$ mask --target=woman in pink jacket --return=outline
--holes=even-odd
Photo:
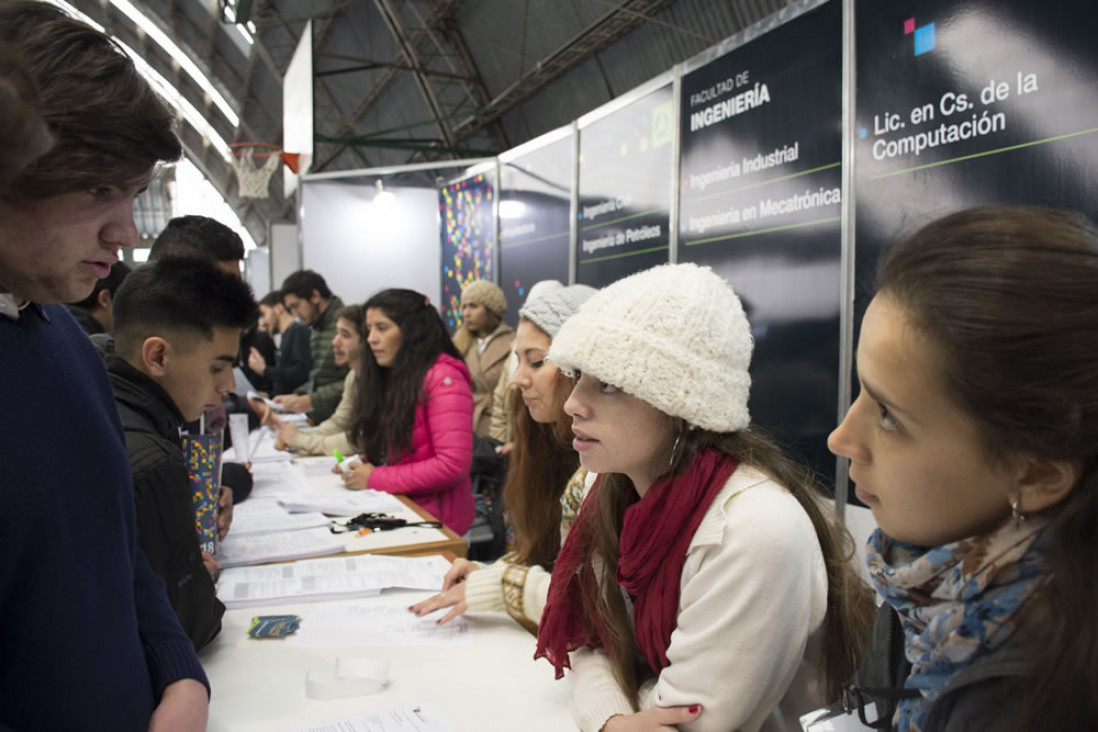
[[[387,289],[376,294],[365,303],[368,350],[363,354],[358,397],[349,436],[362,453],[363,464],[355,464],[343,479],[350,489],[366,488],[409,497],[459,535],[465,533],[473,521],[474,507],[469,471],[472,459],[472,423],[473,401],[470,374],[453,345],[438,313],[423,294],[403,289]]]

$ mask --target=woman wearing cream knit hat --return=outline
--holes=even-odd
[[[465,362],[473,378],[474,408],[473,422],[475,435],[479,437],[487,437],[490,432],[494,391],[511,348],[515,333],[502,319],[507,309],[506,297],[501,288],[487,280],[476,280],[463,287],[461,303],[462,326],[454,336],[454,343]]]
[[[578,381],[564,408],[573,418],[574,446],[584,467],[599,474],[555,564],[547,605],[539,628],[537,657],[545,656],[562,676],[565,666],[573,669],[573,708],[582,730],[654,729],[662,725],[694,730],[799,730],[798,717],[837,697],[860,654],[873,612],[872,598],[847,561],[850,539],[817,493],[810,474],[787,460],[773,443],[749,427],[749,366],[753,343],[741,302],[725,282],[709,269],[687,264],[661,266],[620,280],[587,301],[554,338],[548,357],[561,368],[573,371]]]

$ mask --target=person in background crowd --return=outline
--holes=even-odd
[[[95,288],[89,296],[81,301],[67,306],[70,313],[81,327],[89,336],[113,331],[113,321],[111,307],[115,294],[132,269],[124,262],[120,261],[113,264],[107,277],[97,281]]]
[[[507,307],[505,295],[498,286],[488,280],[478,280],[464,286],[461,303],[462,325],[454,337],[455,346],[465,361],[473,380],[473,390],[475,405],[473,416],[474,433],[479,437],[485,437],[489,435],[493,410],[493,393],[511,349],[514,332],[502,319]]]
[[[212,263],[223,272],[242,278],[241,267],[245,254],[244,244],[240,236],[226,225],[209,217],[197,215],[186,215],[173,218],[155,240],[150,250],[149,263],[165,257],[200,257]],[[267,363],[275,363],[275,348],[273,340],[268,334],[259,332],[256,325],[252,324],[243,331],[234,363],[257,389],[270,388],[270,382],[263,376],[251,370],[247,363],[247,356],[254,350],[260,352]],[[222,464],[222,484],[229,489],[219,500],[223,509],[228,510],[233,503],[241,502],[249,496],[253,486],[253,478],[247,466],[237,463],[227,462]],[[258,426],[258,418],[252,415],[244,398],[229,393],[221,406],[207,410],[205,424],[217,423],[227,413],[248,413],[251,428]],[[184,425],[184,429],[193,434],[199,432],[199,423]],[[230,435],[226,434],[226,447],[231,445]]]
[[[289,412],[306,413],[314,424],[321,423],[333,414],[342,396],[344,383],[349,367],[336,365],[331,343],[337,328],[335,313],[344,307],[342,300],[333,294],[322,276],[311,270],[299,270],[286,278],[281,289],[284,307],[293,316],[312,329],[310,345],[312,370],[306,383],[296,388],[293,394],[276,397],[275,401],[281,403]]]
[[[422,293],[401,289],[386,289],[374,295],[364,304],[368,351],[364,351],[350,438],[365,460],[352,466],[344,476],[345,485],[354,489],[368,488],[389,493],[407,495],[456,533],[464,535],[473,521],[474,507],[469,469],[472,461],[472,397],[470,377],[448,335],[439,313]]]
[[[139,541],[154,570],[165,580],[172,605],[187,635],[199,650],[217,635],[224,608],[216,596],[214,582],[215,559],[201,552],[196,532],[192,489],[178,430],[184,422],[199,419],[206,408],[217,404],[233,387],[232,364],[241,332],[255,320],[256,308],[249,285],[200,258],[163,257],[138,269],[119,291],[115,302],[116,354],[107,358],[107,368],[125,435],[126,449],[133,476]]]
[[[507,454],[511,448],[512,419],[516,412],[510,408],[511,397],[515,392],[513,384],[513,376],[518,367],[519,360],[515,350],[514,340],[512,343],[512,349],[508,359],[504,362],[499,379],[493,393],[493,405],[499,405],[492,412],[489,436],[501,445],[501,454]],[[564,287],[558,280],[542,280],[531,286],[526,298],[527,306],[541,296]]]
[[[410,608],[419,617],[443,607],[453,607],[438,623],[442,624],[464,612],[505,611],[526,628],[534,630],[540,620],[548,594],[550,575],[562,542],[572,524],[590,482],[572,446],[571,417],[563,411],[574,382],[546,359],[552,339],[566,320],[597,291],[583,284],[543,291],[535,298],[533,291],[521,311],[514,345],[519,364],[514,376],[513,404],[514,442],[503,496],[514,533],[515,550],[495,563],[486,566],[461,559],[455,560],[444,581],[443,592]]]
[[[1098,563],[1098,264],[1098,228],[1081,214],[1034,207],[986,207],[959,211],[928,224],[885,255],[878,272],[878,290],[864,316],[856,355],[861,391],[828,442],[833,452],[849,458],[857,495],[871,509],[878,526],[866,547],[870,575],[883,601],[869,649],[856,676],[854,701],[874,702],[885,725],[904,732],[953,732],[980,730],[1073,732],[1098,729],[1098,601],[1093,574]]]
[[[209,217],[197,215],[187,215],[172,218],[166,227],[157,237],[150,250],[149,261],[154,262],[159,258],[167,256],[202,256],[214,262],[217,267],[238,277],[242,277],[241,267],[245,256],[245,248],[241,237],[226,225]],[[240,368],[251,384],[259,391],[268,391],[273,387],[270,378],[252,369],[249,364],[249,356],[253,350],[259,352],[268,367],[275,363],[275,345],[270,335],[259,331],[257,325],[252,325],[242,334],[235,365]]]
[[[61,303],[83,300],[118,259],[118,248],[138,243],[132,201],[152,177],[157,162],[178,159],[182,149],[172,130],[175,117],[137,72],[132,61],[106,36],[43,2],[4,0],[0,4],[0,44],[17,57],[37,91],[37,98],[17,92],[18,103],[0,103],[0,128],[29,136],[4,138],[0,169],[12,182],[0,189],[0,377],[12,387],[5,392],[6,419],[0,424],[0,700],[0,726],[21,730],[82,728],[128,732],[197,731],[206,729],[209,682],[168,601],[163,582],[153,573],[137,542],[131,481],[119,419],[100,356]],[[55,145],[45,153],[38,118],[45,121]],[[4,71],[0,97],[11,96]]]
[[[584,467],[599,474],[555,563],[535,657],[547,657],[561,677],[566,666],[573,670],[573,708],[581,730],[651,729],[681,725],[692,730],[800,731],[799,717],[829,700],[837,699],[864,645],[874,609],[870,592],[849,563],[853,544],[808,472],[788,459],[774,443],[751,427],[748,402],[753,341],[739,298],[718,275],[695,264],[663,265],[619,280],[589,299],[552,340],[548,358],[578,380],[563,409],[573,418],[574,446]]]
[[[299,430],[295,423],[281,421],[273,411],[264,407],[263,424],[279,431],[274,446],[279,449],[304,451],[314,455],[331,455],[335,450],[347,456],[356,452],[348,438],[358,394],[357,382],[362,369],[363,352],[366,338],[364,308],[360,305],[355,304],[343,307],[337,314],[336,336],[333,340],[333,352],[337,365],[347,365],[350,369],[344,383],[343,395],[339,405],[331,417],[312,429]]]
[[[273,291],[260,300],[259,307],[260,311],[259,330],[271,335],[277,348],[276,364],[269,366],[257,348],[251,348],[248,357],[248,365],[255,372],[270,379],[272,385],[270,395],[276,396],[290,393],[307,381],[312,365],[309,327],[295,320],[283,305],[281,292]]]

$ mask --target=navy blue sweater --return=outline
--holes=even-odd
[[[137,545],[132,484],[120,423],[102,362],[86,336],[62,306],[31,306],[17,322],[0,315],[0,403],[5,407],[0,423],[0,723],[21,730],[144,730],[165,686],[179,679],[194,678],[209,686],[188,637],[183,633],[167,599],[162,581],[152,571]]]

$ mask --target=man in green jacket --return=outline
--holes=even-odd
[[[276,397],[275,401],[282,404],[290,412],[306,412],[313,423],[318,424],[333,414],[340,401],[348,368],[336,365],[331,345],[337,328],[335,313],[344,307],[342,300],[331,292],[322,276],[311,270],[300,270],[287,277],[282,286],[283,304],[290,313],[311,328],[312,369],[307,383],[295,390],[295,394]]]

